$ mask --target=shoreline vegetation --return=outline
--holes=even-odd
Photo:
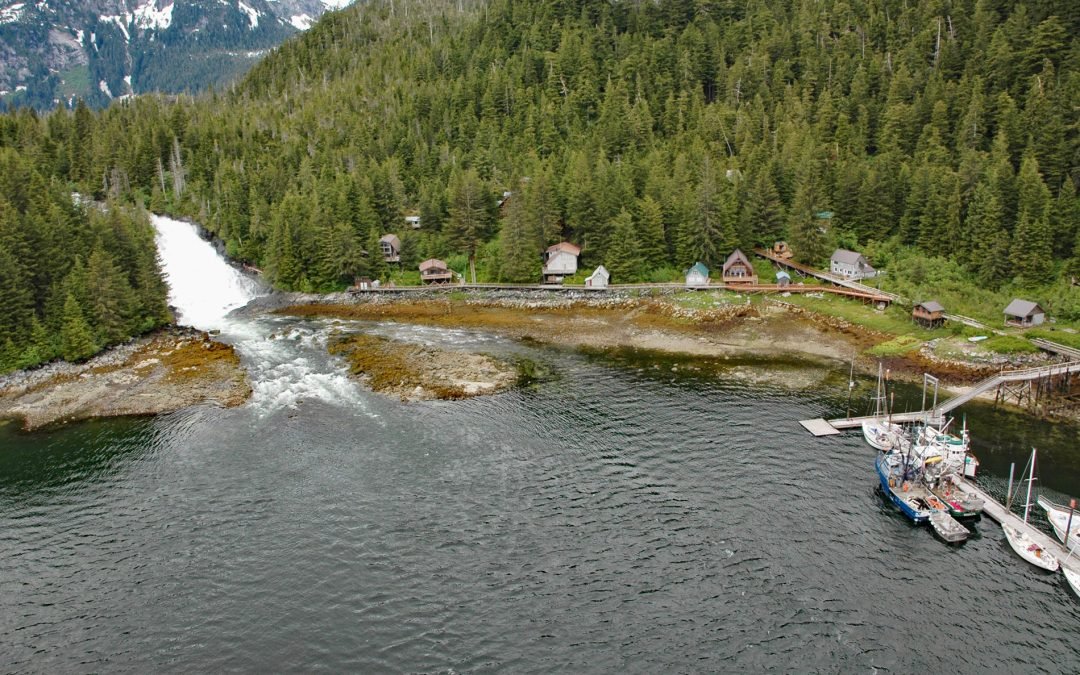
[[[1004,369],[1049,362],[1054,358],[1044,353],[1021,350],[1006,354],[986,351],[945,331],[925,331],[919,337],[876,329],[858,322],[858,318],[827,314],[777,298],[765,298],[722,291],[688,291],[676,289],[657,293],[612,292],[601,295],[570,291],[469,291],[442,289],[408,294],[375,293],[315,295],[307,294],[277,294],[256,300],[248,311],[268,311],[302,317],[331,317],[375,321],[388,321],[493,331],[513,338],[572,348],[603,349],[633,349],[708,358],[795,356],[812,360],[848,363],[855,354],[858,371],[873,374],[880,359],[901,379],[920,380],[924,371],[936,375],[950,388],[957,389]]]
[[[257,298],[237,312],[246,317],[269,312],[299,317],[383,321],[488,331],[519,340],[596,353],[638,352],[686,358],[691,370],[709,370],[712,365],[748,358],[778,362],[775,374],[757,373],[753,376],[806,385],[807,378],[792,375],[789,361],[793,358],[823,372],[845,369],[854,357],[857,372],[873,374],[881,360],[896,379],[917,382],[925,371],[941,378],[943,387],[956,393],[999,370],[1053,362],[1054,357],[1038,350],[1016,349],[1003,353],[988,351],[944,330],[898,332],[895,318],[874,324],[881,311],[843,300],[843,312],[825,313],[819,305],[796,304],[789,298],[753,296],[731,292],[675,289],[646,293],[614,291],[601,294],[572,291],[439,289],[400,293],[386,292],[317,294],[277,293]],[[234,349],[195,329],[172,327],[114,348],[80,364],[54,362],[38,369],[18,371],[0,377],[0,417],[21,418],[25,430],[86,418],[165,413],[208,401],[227,407],[243,404],[252,392]],[[534,379],[536,364],[512,362],[485,354],[411,344],[363,333],[337,334],[329,340],[328,351],[345,359],[351,375],[375,392],[405,401],[450,400],[497,393]]]

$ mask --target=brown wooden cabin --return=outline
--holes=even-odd
[[[912,317],[914,321],[928,328],[936,328],[941,326],[945,323],[944,311],[944,307],[936,301],[925,301],[915,305],[912,311]]]
[[[728,257],[723,267],[722,274],[722,280],[725,285],[736,284],[756,285],[758,282],[758,278],[752,265],[748,259],[740,249],[735,249]]]
[[[423,284],[437,284],[450,283],[454,274],[448,269],[447,265],[444,261],[437,259],[429,259],[419,263],[419,268],[421,276],[421,280]]]

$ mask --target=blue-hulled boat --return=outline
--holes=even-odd
[[[928,490],[906,470],[906,461],[903,455],[896,451],[879,453],[876,462],[876,467],[882,489],[894,504],[914,523],[921,524],[929,520],[934,503],[938,502],[937,498],[930,494]]]

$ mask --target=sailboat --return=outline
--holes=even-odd
[[[1049,571],[1055,571],[1060,568],[1058,559],[1025,532],[1003,523],[1002,528],[1011,547],[1023,559],[1036,566]],[[1029,462],[1030,467],[1027,493],[1024,512],[1024,523],[1027,524],[1031,503],[1031,494],[1034,476],[1036,453],[1034,447]]]
[[[879,362],[879,369],[875,402],[875,410],[871,419],[863,420],[862,427],[864,438],[868,444],[878,450],[885,451],[901,448],[909,440],[902,425],[891,422],[887,413],[886,399],[883,374],[883,366]]]

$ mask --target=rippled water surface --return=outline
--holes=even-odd
[[[242,354],[256,393],[249,405],[233,410],[201,407],[154,419],[98,421],[28,435],[0,425],[0,667],[6,671],[76,672],[239,671],[471,672],[660,672],[777,670],[803,672],[1078,672],[1080,604],[1060,576],[1042,573],[1017,558],[989,519],[962,547],[949,547],[905,520],[877,491],[871,452],[858,435],[812,439],[796,420],[844,412],[845,364],[736,363],[707,374],[683,360],[636,354],[594,355],[531,347],[469,331],[271,318],[221,325]],[[531,358],[549,367],[555,376],[527,389],[461,402],[404,405],[369,393],[348,380],[322,346],[333,330],[367,330],[421,342]],[[975,406],[967,417],[991,487],[1002,492],[1010,461],[1026,459],[1027,445],[1040,444],[1043,486],[1059,493],[1079,493],[1075,426],[1049,425]],[[800,389],[769,383],[775,380],[798,381]]]

